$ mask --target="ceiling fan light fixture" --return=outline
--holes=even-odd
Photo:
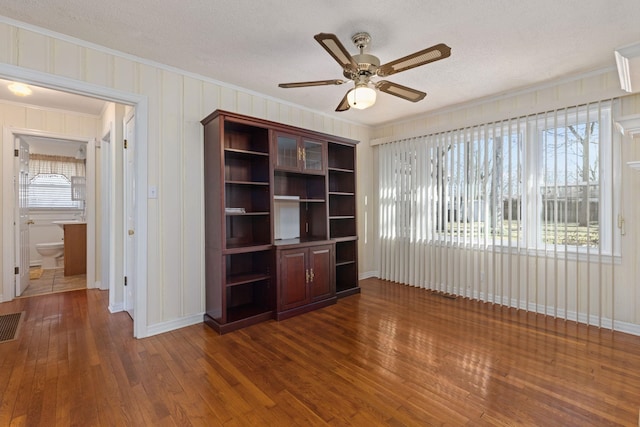
[[[374,105],[376,101],[376,92],[373,88],[369,87],[365,84],[365,85],[356,86],[356,87],[348,92],[347,96],[347,100],[350,107],[358,109],[365,109],[370,107]]]

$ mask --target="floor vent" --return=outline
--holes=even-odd
[[[22,319],[25,312],[18,312],[20,313],[15,313],[0,315],[0,343],[11,341],[16,339],[18,335],[19,327]]]

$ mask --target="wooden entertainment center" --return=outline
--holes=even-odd
[[[225,111],[216,110],[204,119],[204,154],[206,310],[204,321],[221,334],[269,319],[281,320],[305,312],[336,303],[338,298],[358,293],[356,202],[356,141],[324,134]]]

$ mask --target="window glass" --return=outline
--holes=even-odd
[[[598,247],[600,240],[600,190],[599,179],[600,173],[599,148],[600,144],[599,125],[597,120],[544,129],[541,134],[542,166],[542,181],[540,187],[540,213],[541,217],[540,238],[544,244]]]
[[[72,200],[71,194],[71,182],[67,177],[61,174],[39,174],[30,179],[29,190],[29,208],[57,208],[80,209],[80,202]]]

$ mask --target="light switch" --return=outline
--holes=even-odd
[[[156,186],[149,186],[148,189],[148,198],[151,199],[157,199],[158,195],[158,190]]]

